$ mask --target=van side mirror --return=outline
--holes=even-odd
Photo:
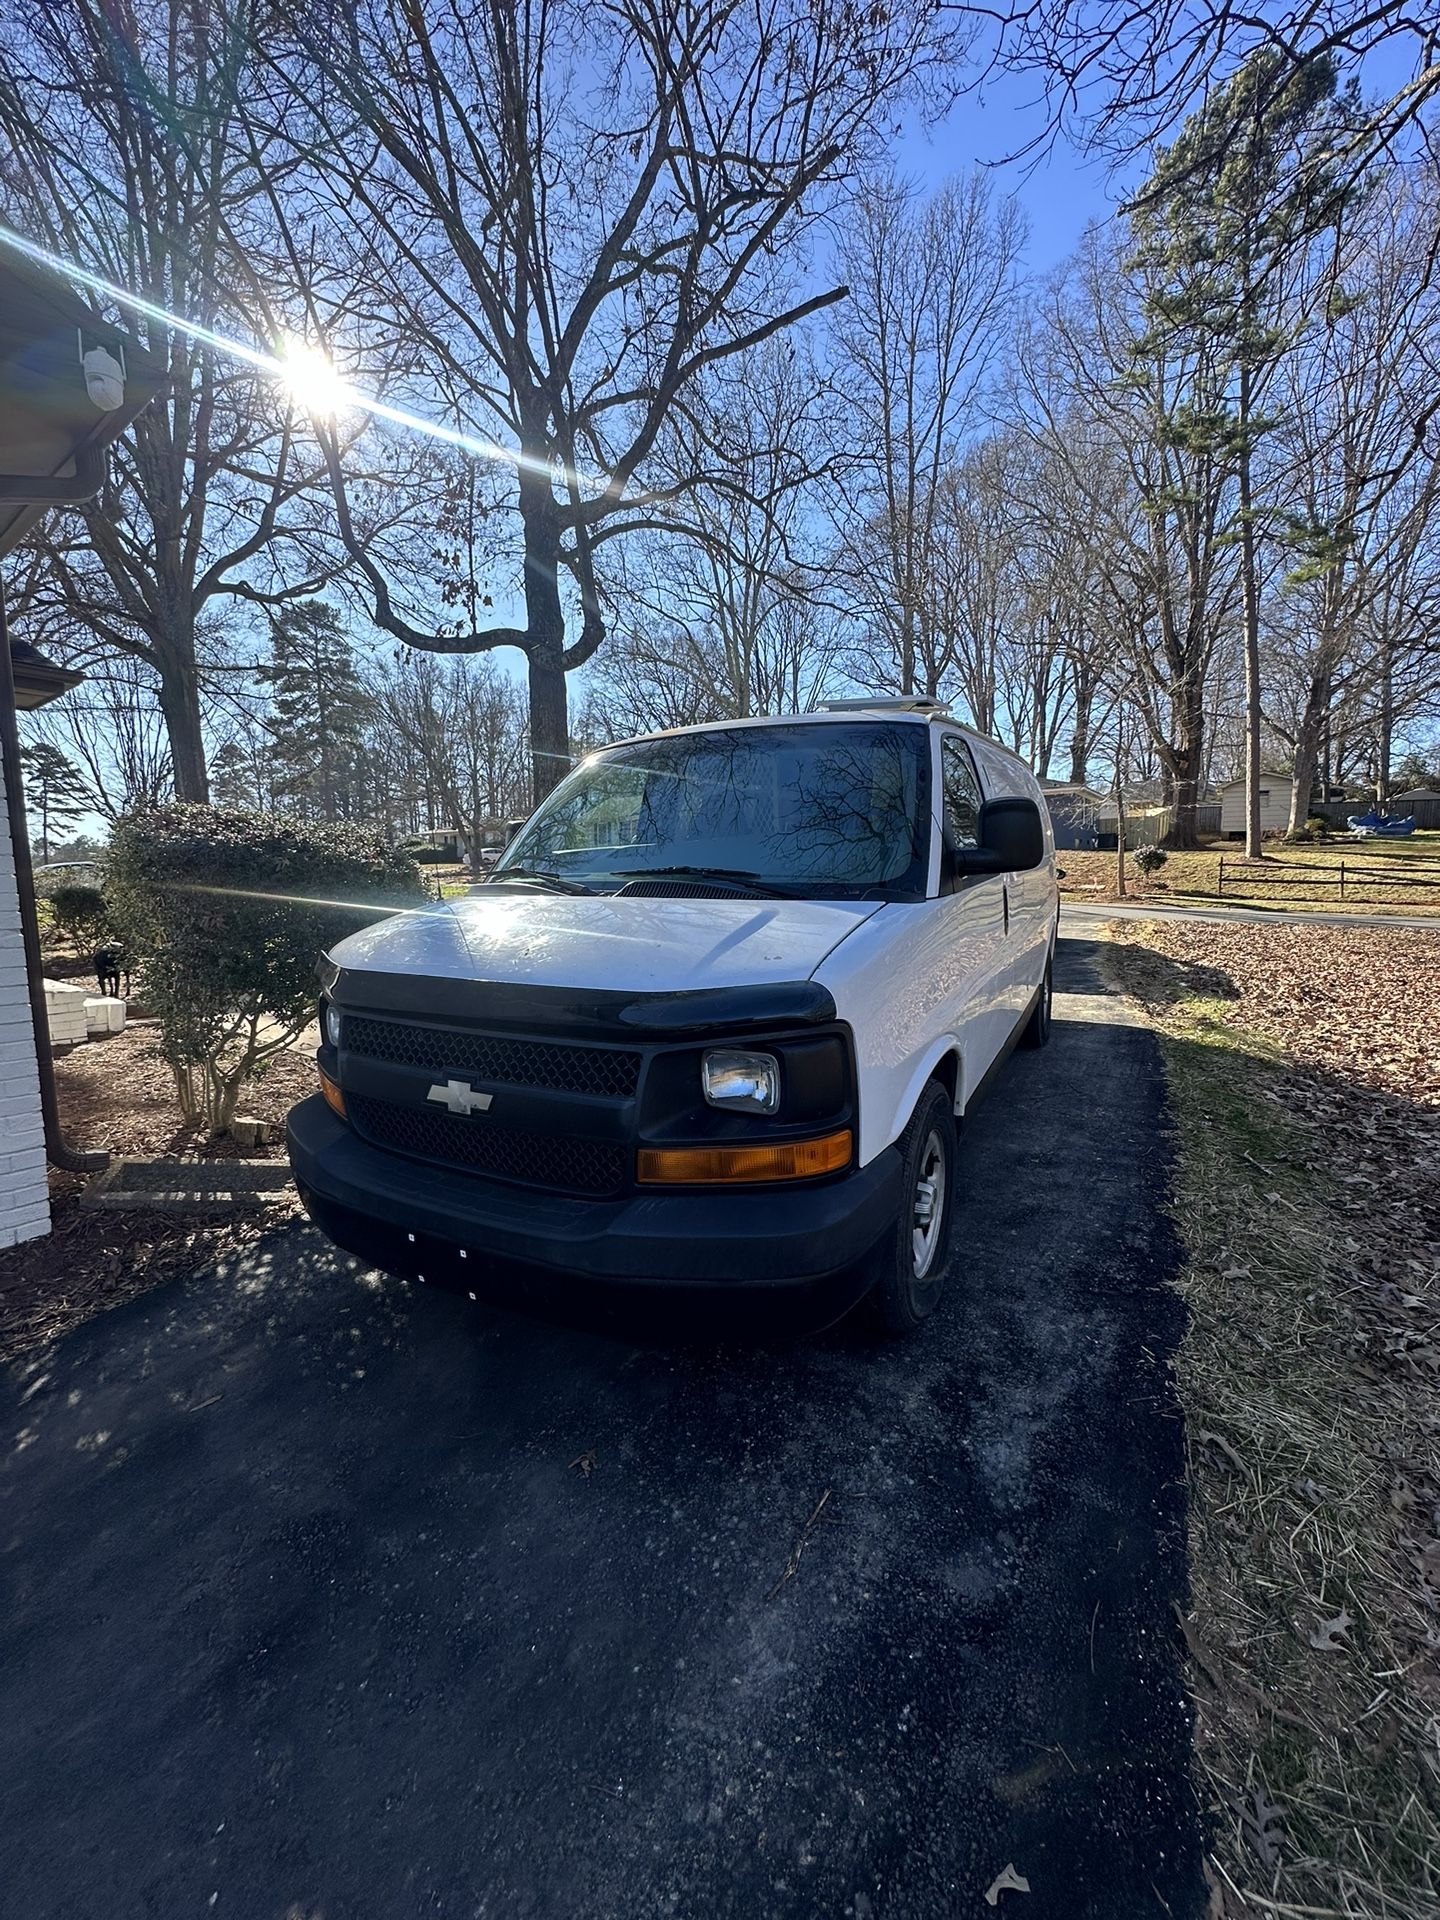
[[[983,803],[978,822],[979,846],[952,849],[953,867],[959,876],[1028,871],[1042,865],[1045,857],[1044,831],[1037,802],[1025,796],[1005,796]]]

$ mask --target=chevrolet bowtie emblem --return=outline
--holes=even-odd
[[[488,1111],[492,1103],[492,1095],[486,1092],[476,1091],[466,1082],[452,1079],[444,1083],[436,1083],[429,1088],[426,1100],[445,1106],[452,1115],[459,1116]]]

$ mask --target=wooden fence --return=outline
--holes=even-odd
[[[1337,890],[1339,899],[1358,901],[1383,895],[1391,889],[1419,890],[1440,889],[1440,859],[1407,856],[1379,866],[1373,857],[1329,863],[1278,860],[1267,856],[1264,866],[1220,856],[1217,894],[1225,896],[1228,873],[1232,898],[1244,897],[1245,890],[1255,887],[1285,889],[1313,895]],[[1280,866],[1300,877],[1283,877],[1269,870]]]
[[[1440,793],[1396,797],[1384,810],[1394,817],[1415,819],[1417,830],[1440,830]],[[1315,803],[1311,810],[1343,828],[1351,815],[1364,815],[1373,808],[1373,800],[1350,800]]]

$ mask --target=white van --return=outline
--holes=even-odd
[[[663,1287],[729,1300],[757,1292],[822,1325],[870,1291],[884,1325],[906,1331],[936,1307],[947,1273],[956,1127],[1016,1039],[1038,1046],[1048,1038],[1058,898],[1049,819],[1036,778],[1013,754],[957,725],[936,702],[840,702],[815,715],[705,725],[629,740],[589,755],[539,807],[471,898],[385,920],[341,942],[323,964],[321,1091],[290,1114],[289,1149],[300,1194],[320,1227],[373,1265],[478,1295],[495,1260],[518,1261],[593,1289]]]

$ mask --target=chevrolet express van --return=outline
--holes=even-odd
[[[372,1266],[479,1295],[495,1261],[520,1262],[593,1290],[665,1288],[727,1300],[756,1294],[798,1306],[813,1325],[838,1317],[868,1292],[884,1326],[905,1332],[936,1308],[948,1270],[957,1125],[1015,1041],[1040,1046],[1049,1036],[1058,897],[1049,817],[1036,779],[1014,755],[956,724],[936,702],[840,702],[815,715],[709,724],[628,740],[589,755],[539,806],[471,897],[384,920],[342,941],[322,962],[320,1091],[290,1113],[289,1150],[300,1195],[318,1226]]]

